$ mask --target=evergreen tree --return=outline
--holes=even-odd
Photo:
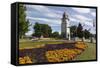
[[[80,22],[77,28],[77,35],[79,38],[83,38],[83,28],[81,24]]]
[[[84,36],[86,39],[90,39],[89,38],[91,35],[89,31],[85,29],[84,32]]]
[[[75,26],[71,26],[70,29],[71,37],[75,37],[76,36],[76,32],[77,26],[73,25]]]

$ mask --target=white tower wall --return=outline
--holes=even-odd
[[[61,26],[61,33],[64,39],[65,38],[67,39],[70,40],[70,24],[69,20],[68,15],[67,16],[65,12],[63,15]]]

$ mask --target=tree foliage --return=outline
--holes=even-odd
[[[84,37],[83,36],[83,27],[80,22],[77,28],[77,36],[80,38]]]
[[[85,37],[83,38],[88,39],[93,35],[89,32],[90,31],[86,29],[84,30],[83,31],[83,27],[80,22],[78,26],[79,27],[75,26],[75,25],[70,27],[71,35],[71,37],[76,37],[76,36],[80,38]]]
[[[52,37],[57,38],[59,38],[60,37],[59,32],[53,32],[52,35]]]
[[[86,28],[84,31],[84,36],[86,39],[90,39],[88,38],[92,35],[91,34]]]
[[[52,32],[52,30],[50,26],[46,24],[39,24],[37,21],[33,27],[34,31],[34,35],[37,37],[41,37],[39,36],[43,35],[43,37],[50,37]]]
[[[29,29],[28,29],[30,25],[29,20],[26,20],[26,15],[25,10],[26,12],[26,7],[24,5],[20,4],[19,7],[19,37],[22,38]]]
[[[71,37],[75,37],[76,35],[77,26],[73,25],[75,26],[71,26],[70,29]]]

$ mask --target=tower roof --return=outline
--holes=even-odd
[[[66,13],[65,11],[63,14],[63,18],[68,19],[69,19],[67,14]]]

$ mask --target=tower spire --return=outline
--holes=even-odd
[[[63,13],[63,18],[68,18],[66,16],[66,12]]]
[[[65,11],[63,14],[63,19],[68,19],[69,21],[69,18],[67,14],[66,13]]]

